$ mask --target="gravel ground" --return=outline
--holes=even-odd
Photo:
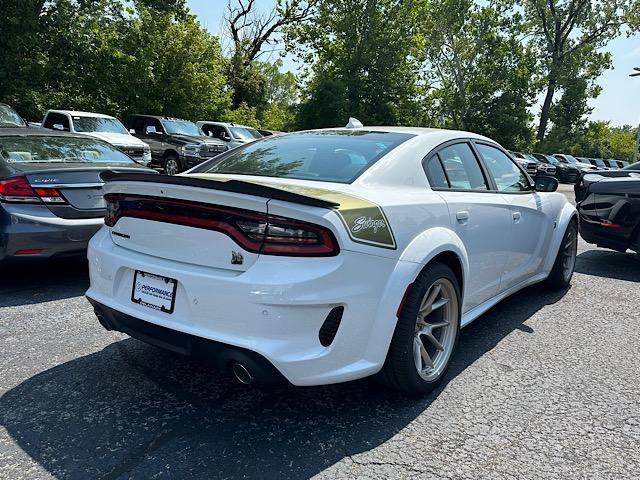
[[[303,478],[547,478],[640,478],[640,264],[632,256],[606,251],[581,243],[573,285],[566,293],[549,293],[539,286],[530,287],[497,306],[463,331],[457,355],[442,387],[419,401],[384,390],[367,380],[325,387],[309,388],[282,387],[263,389],[239,386],[206,365],[170,354],[100,327],[83,295],[87,285],[86,264],[72,261],[18,267],[4,272],[0,281],[0,479]]]

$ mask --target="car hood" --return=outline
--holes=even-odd
[[[216,139],[212,137],[205,136],[201,136],[181,135],[176,134],[171,136],[171,138],[186,144],[193,143],[197,144],[204,143],[220,145],[225,145],[225,143],[220,140]]]
[[[126,134],[107,132],[84,132],[81,134],[90,136],[99,139],[116,146],[135,146],[142,147],[146,146],[146,143],[130,134]]]

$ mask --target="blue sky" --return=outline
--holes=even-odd
[[[621,125],[628,124],[637,125],[640,120],[640,77],[632,78],[628,76],[634,67],[640,67],[640,34],[630,37],[621,37],[611,42],[606,49],[612,53],[614,69],[604,73],[598,81],[603,88],[599,97],[591,101],[591,105],[594,109],[590,119],[610,121],[612,125]],[[192,12],[197,15],[202,25],[214,34],[220,35],[223,24],[223,16],[227,5],[227,0],[186,0]],[[257,0],[257,5],[266,12],[275,5],[275,0]],[[284,58],[284,68],[296,71],[296,66],[291,58]]]

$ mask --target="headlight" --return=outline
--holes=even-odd
[[[182,155],[187,156],[194,157],[198,156],[199,148],[200,150],[200,145],[198,144],[188,144],[179,148],[179,152],[180,151]]]

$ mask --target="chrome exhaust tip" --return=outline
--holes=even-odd
[[[254,382],[254,378],[250,371],[246,367],[240,363],[235,362],[232,366],[232,372],[236,380],[245,385],[249,385]]]

